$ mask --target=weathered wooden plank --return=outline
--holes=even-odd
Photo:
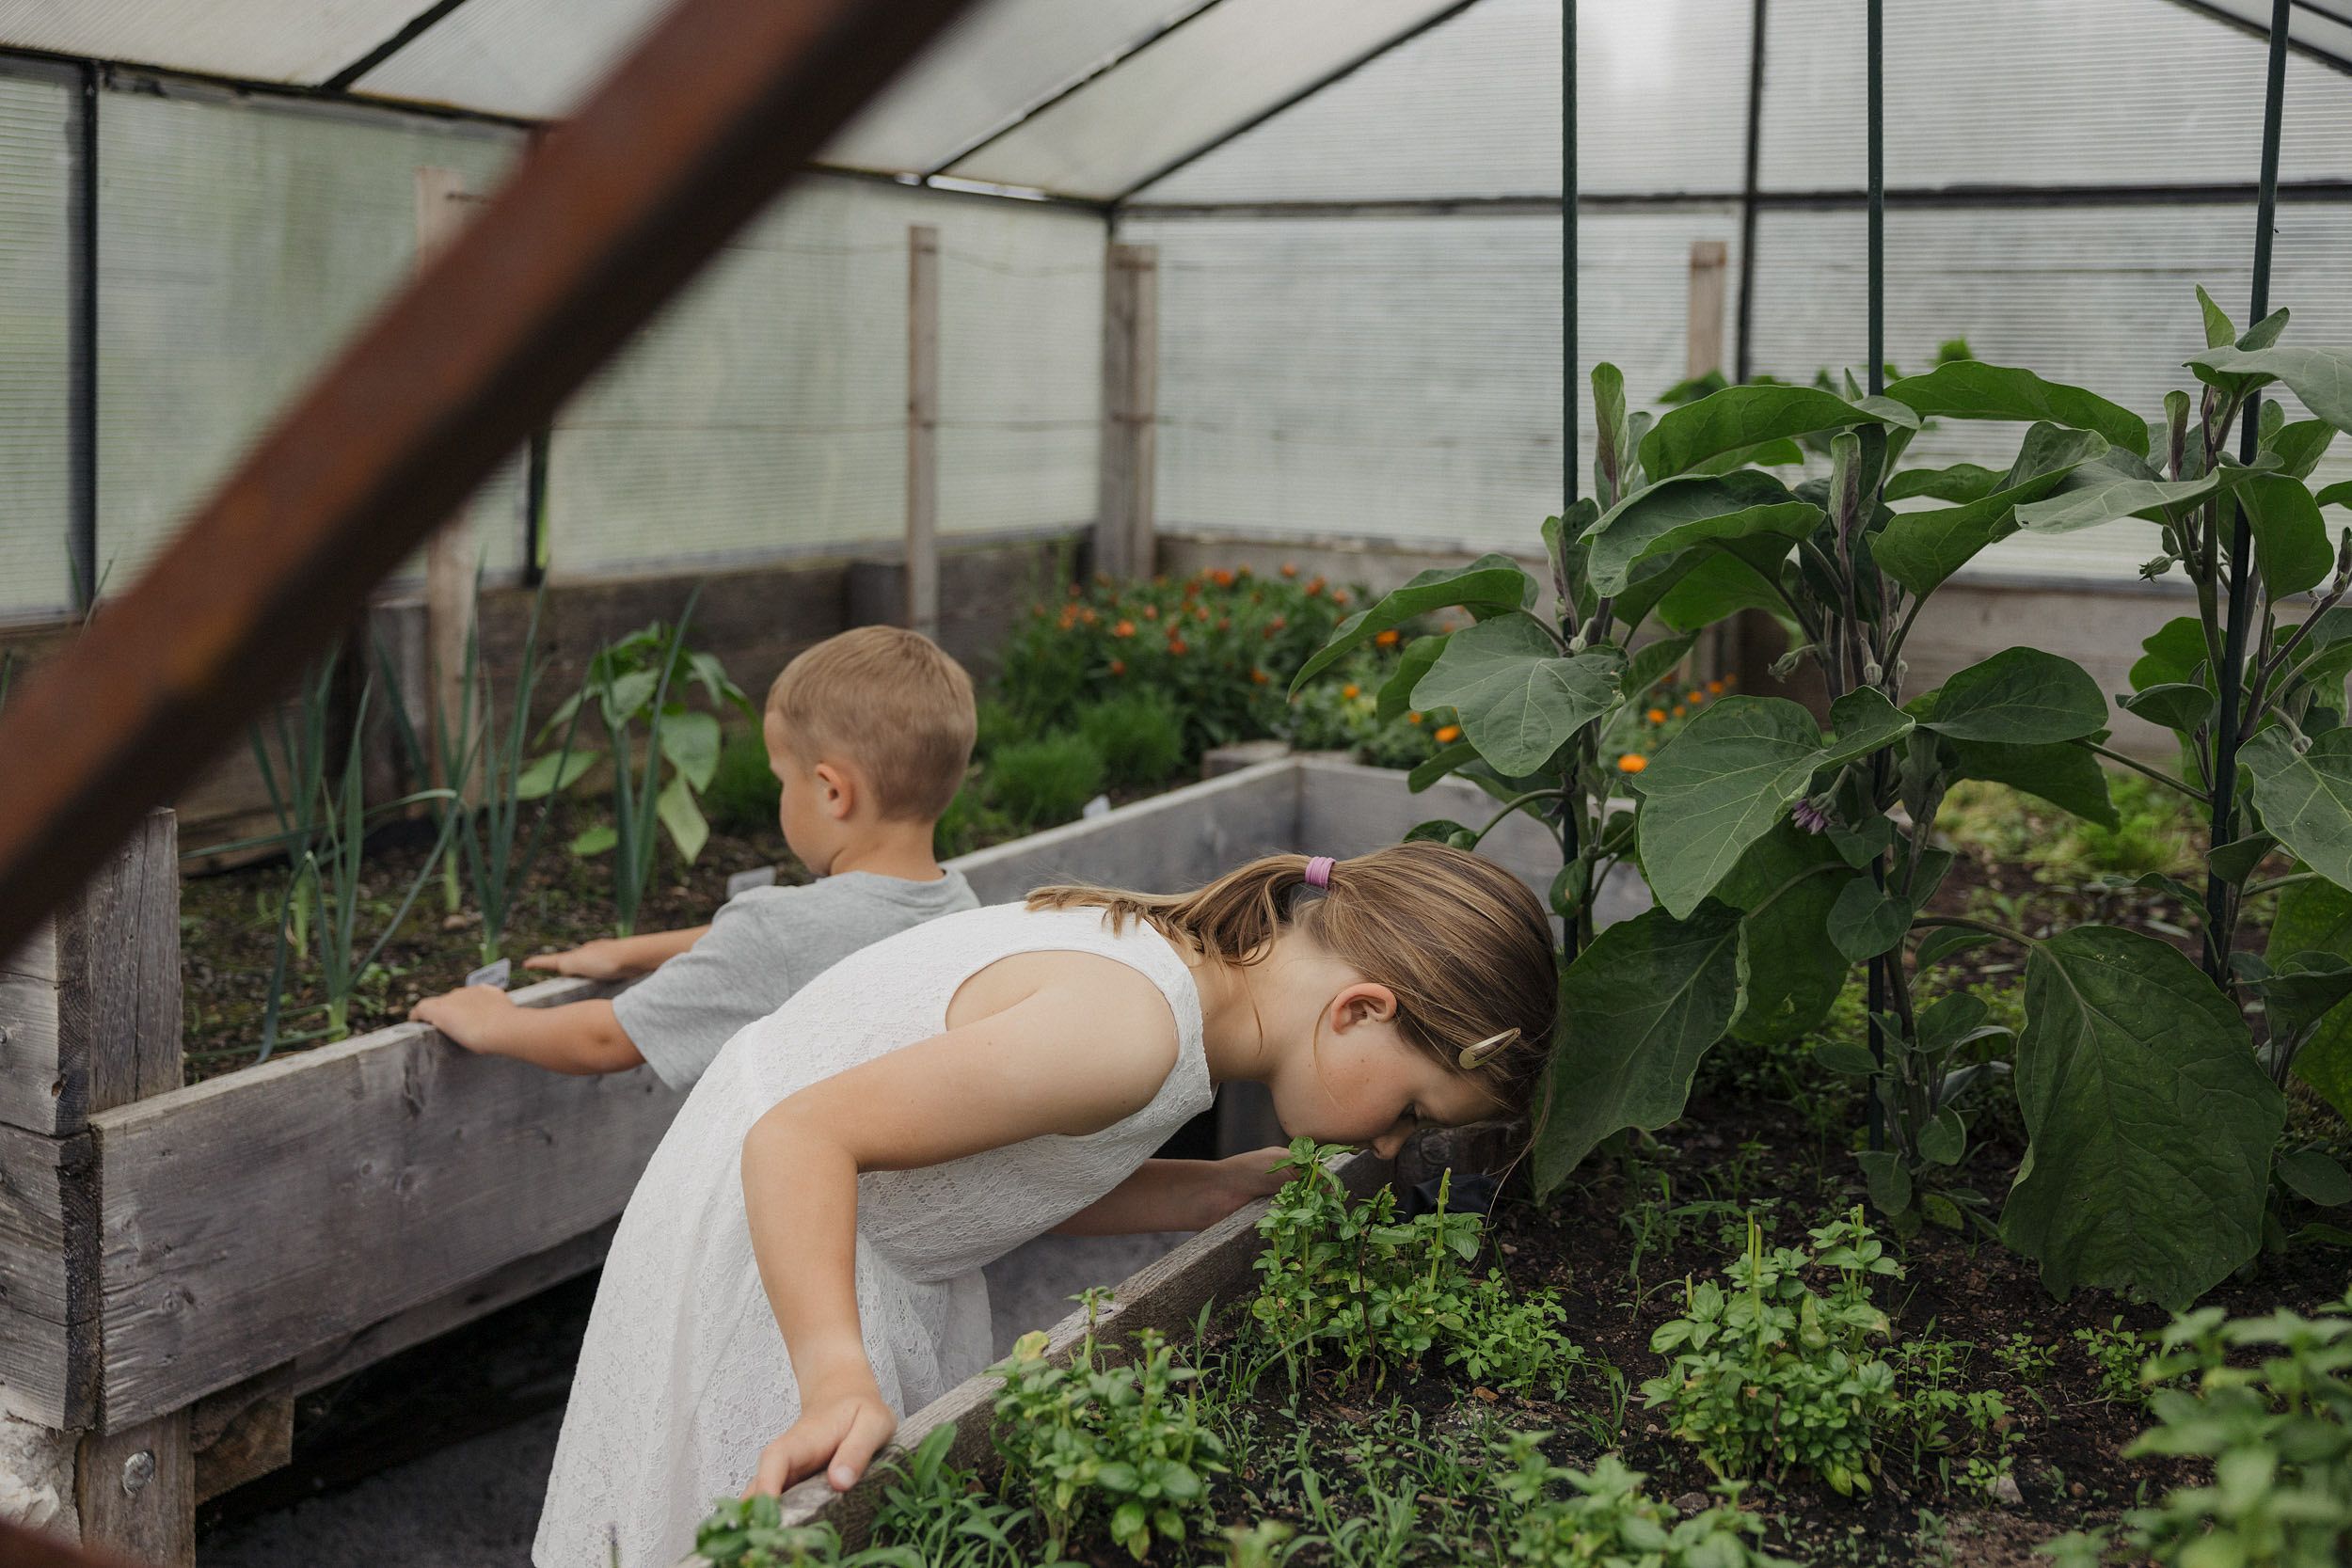
[[[1095,1322],[1098,1343],[1123,1345],[1147,1327],[1172,1337],[1186,1333],[1204,1302],[1236,1300],[1253,1288],[1254,1261],[1263,1243],[1255,1227],[1271,1203],[1265,1198],[1247,1206],[1148,1265],[1116,1287],[1112,1303]],[[891,1447],[911,1451],[943,1425],[956,1429],[949,1458],[959,1465],[993,1472],[995,1463],[989,1434],[999,1379],[983,1373],[968,1380],[900,1423]],[[782,1498],[787,1525],[826,1520],[841,1531],[845,1545],[853,1550],[864,1544],[887,1479],[870,1466],[866,1477],[846,1493],[835,1494],[822,1476],[809,1478]],[[1343,1157],[1333,1166],[1349,1192],[1362,1196],[1391,1179],[1393,1164],[1368,1151]],[[1046,1356],[1066,1366],[1088,1332],[1085,1309],[1080,1307],[1049,1331]],[[691,1557],[681,1568],[703,1560]]]
[[[939,611],[938,505],[938,437],[940,362],[940,260],[938,230],[931,225],[909,226],[908,359],[906,410],[906,517],[905,528],[906,594],[902,624],[929,638],[937,638]]]
[[[1151,576],[1156,556],[1153,483],[1156,422],[1157,293],[1155,246],[1112,244],[1106,256],[1103,358],[1104,378],[1099,512],[1095,546],[1095,567],[1115,577]]]
[[[71,1429],[87,1420],[94,1407],[99,1303],[97,1247],[97,1171],[93,1140],[86,1133],[56,1140],[0,1126],[0,1411],[56,1429]]]
[[[294,1402],[291,1395],[272,1395],[254,1400],[222,1418],[215,1429],[206,1430],[208,1413],[200,1402],[191,1414],[195,1501],[200,1503],[291,1462]]]
[[[55,918],[45,917],[15,950],[0,956],[0,979],[18,978],[54,982],[58,975]]]
[[[153,1419],[110,1433],[90,1433],[82,1438],[77,1462],[76,1499],[85,1544],[159,1568],[194,1568],[195,1467],[189,1441],[189,1411],[180,1408]]]
[[[92,1121],[104,1168],[100,1267],[104,1354],[101,1418],[109,1429],[175,1408],[437,1298],[561,1240],[591,1231],[618,1213],[679,1101],[648,1072],[575,1079],[458,1051],[423,1025],[403,1025],[104,1113]],[[581,981],[555,981],[517,994],[529,1006],[604,993]]]
[[[951,863],[967,877],[983,904],[1016,900],[1037,886],[1078,880],[1155,893],[1193,888],[1257,855],[1295,848],[1299,763],[1285,759],[1237,771],[1211,782],[1114,810],[1105,816],[1067,825],[960,858]]]
[[[59,1101],[66,1084],[59,1052],[58,987],[54,979],[18,973],[0,973],[0,1124],[41,1132],[55,1131],[61,1121]]]

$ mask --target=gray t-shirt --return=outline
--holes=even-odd
[[[646,1062],[666,1084],[683,1090],[697,1081],[724,1043],[745,1025],[772,1013],[807,983],[846,957],[882,939],[938,916],[977,908],[977,898],[962,874],[949,869],[939,881],[919,882],[866,872],[845,872],[804,886],[753,888],[725,902],[701,941],[612,1000],[617,1020]]]

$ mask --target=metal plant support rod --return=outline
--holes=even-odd
[[[1578,0],[1562,0],[1563,9],[1563,165],[1562,230],[1563,240],[1563,415],[1564,520],[1579,497],[1578,280],[1577,31]],[[1560,804],[1560,835],[1565,862],[1573,865],[1581,854],[1581,800],[1573,787]],[[1581,914],[1564,921],[1565,951],[1571,961],[1579,956]],[[1563,623],[1578,619],[1579,608],[1573,602],[1559,608]]]
[[[963,7],[955,0],[681,0],[577,117],[532,151],[498,198],[368,326],[262,439],[134,587],[12,697],[0,727],[0,953],[81,881],[152,801],[167,799],[276,694],[291,671],[342,632],[368,592],[795,175],[831,135]]]
[[[1739,299],[1737,305],[1733,381],[1744,384],[1752,374],[1751,352],[1759,186],[1759,162],[1768,0],[1753,0],[1743,162],[1743,182],[1740,198],[1740,220]]]
[[[2211,826],[2212,841],[2217,845],[2236,839],[2234,789],[2240,718],[2238,702],[2251,605],[2252,576],[2249,559],[2253,549],[2249,518],[2242,505],[2236,507],[2232,540],[2222,673],[2217,673],[2219,690]],[[2257,223],[2252,268],[2249,327],[2267,314],[2283,102],[2285,56],[2290,19],[2290,0],[2274,0],[2270,31]],[[2229,927],[2227,909],[2234,890],[2217,873],[2211,873],[2206,891],[2209,933]],[[2260,391],[2247,397],[2241,438],[2241,461],[2250,464],[2258,453]],[[2228,986],[2228,956],[2209,938],[2206,956],[2208,968],[2216,982]]]
[[[1883,218],[1884,192],[1883,90],[1883,0],[1868,0],[1867,31],[1867,388],[1874,397],[1883,390]],[[1885,1062],[1884,1033],[1880,1020],[1888,1001],[1889,966],[1899,958],[1885,954],[1872,958],[1866,965],[1867,1006],[1867,1032],[1869,1051],[1883,1077]],[[1867,1114],[1868,1145],[1873,1150],[1883,1148],[1885,1131],[1883,1111],[1875,1078]],[[1885,883],[1884,855],[1871,859],[1872,879],[1883,893]],[[1884,752],[1872,758],[1873,781],[1883,777]]]

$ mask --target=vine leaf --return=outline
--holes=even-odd
[[[1552,635],[1530,614],[1515,610],[1454,632],[1415,689],[1414,701],[1421,708],[1455,708],[1465,735],[1487,762],[1506,775],[1530,774],[1545,767],[1558,749],[1614,703],[1625,659],[1614,645],[1601,644],[1571,657],[1562,657]]]
[[[1792,437],[1865,423],[1916,425],[1902,410],[1866,411],[1831,391],[1808,387],[1758,384],[1731,386],[1664,414],[1639,444],[1642,467],[1653,483],[1686,472],[1719,455]]]
[[[2276,968],[2295,955],[2320,952],[2352,958],[2352,892],[2325,881],[2291,883],[2282,890],[2268,942],[2269,960]],[[2295,1059],[2293,1071],[2321,1094],[2341,1114],[2352,1119],[2352,1001],[2328,1008]]]
[[[1753,469],[1718,477],[1688,476],[1660,482],[1625,499],[1595,523],[1585,536],[1589,547],[1588,567],[1596,592],[1613,596],[1627,588],[1632,570],[1646,560],[1677,552],[1706,539],[1743,539],[1759,534],[1777,534],[1793,543],[1821,523],[1820,508],[1797,499],[1777,479]]]
[[[2071,660],[2031,647],[2010,647],[1952,675],[1935,694],[1931,706],[1914,705],[1921,725],[1951,739],[2030,745],[2074,740],[2106,726],[2107,705],[2096,680]]]
[[[1765,834],[1807,789],[1815,773],[1887,746],[1910,732],[1915,721],[1893,707],[1875,689],[1864,688],[1838,700],[1830,712],[1836,737],[1826,741],[1805,709],[1781,698],[1730,697],[1709,705],[1655,756],[1634,784],[1644,800],[1639,828],[1641,862],[1657,897],[1677,918],[1687,918],[1730,872],[1749,847]]]
[[[1913,912],[1907,901],[1893,889],[1879,887],[1867,877],[1855,877],[1842,886],[1827,923],[1826,930],[1837,952],[1857,964],[1892,950],[1904,939]]]
[[[2039,1261],[2044,1285],[2061,1297],[2079,1286],[2137,1289],[2168,1307],[2182,1308],[2254,1255],[2260,1244],[2270,1152],[2283,1123],[2284,1098],[2256,1063],[2245,1022],[2228,999],[2179,950],[2151,937],[2113,927],[2086,925],[2036,944],[2026,962],[2026,1027],[2018,1046],[2015,1082],[2030,1144],[2000,1222],[2005,1243]]]
[[[2272,601],[2315,587],[2330,572],[2336,552],[2315,501],[2302,482],[2283,474],[2268,473],[2249,478],[2238,487],[2237,499],[2249,521],[2255,546],[2254,559],[2263,578],[2267,598]]]
[[[1539,1196],[1550,1194],[1602,1138],[1628,1127],[1659,1128],[1681,1115],[1700,1058],[1724,1033],[1736,995],[1740,915],[1721,903],[1708,903],[1683,921],[1657,908],[1604,928],[1563,975],[1555,1044],[1543,1088],[1546,1111],[1534,1152],[1534,1175]]]
[[[2163,682],[2150,686],[2120,700],[2124,710],[2144,721],[2186,735],[2209,721],[2215,713],[2216,696],[2201,685],[2184,682]]]
[[[1500,612],[1533,607],[1539,587],[1510,556],[1489,552],[1463,568],[1431,568],[1340,624],[1325,645],[1303,665],[1290,687],[1294,696],[1311,679],[1358,646],[1416,616],[1453,606]]]
[[[1827,920],[1851,870],[1826,836],[1807,834],[1784,822],[1756,842],[1717,891],[1721,899],[1742,912],[1737,970],[1739,1005],[1727,1031],[1736,1037],[1756,1043],[1787,1043],[1812,1032],[1826,1019],[1842,988],[1849,966],[1827,937]]]
[[[2283,382],[2312,414],[2341,430],[2352,432],[2352,356],[2341,351],[2308,348],[2219,346],[2190,358],[2186,363],[2201,380],[2226,390],[2254,388],[2275,380]]]
[[[1982,493],[1950,506],[1897,514],[1872,540],[1873,558],[1883,571],[1915,594],[1929,594],[1981,550],[2018,531],[2018,507],[2044,499],[2079,467],[2103,456],[2110,448],[2101,435],[2043,421],[2029,428],[2011,469]]]
[[[2309,753],[2297,756],[2284,729],[2276,727],[2260,732],[2240,750],[2239,760],[2253,779],[2253,801],[2265,827],[2296,858],[2339,886],[2352,885],[2352,729],[2335,729],[2313,737]]]
[[[2134,412],[2080,388],[2047,381],[2028,371],[1972,359],[1946,363],[1924,374],[1900,379],[1886,388],[1885,395],[1927,417],[2049,422],[2099,434],[2111,443],[2144,457],[2147,451],[2147,427]]]

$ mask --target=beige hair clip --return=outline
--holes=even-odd
[[[1458,1066],[1464,1069],[1471,1069],[1483,1065],[1503,1047],[1516,1039],[1520,1032],[1513,1026],[1462,1050],[1457,1058]]]

